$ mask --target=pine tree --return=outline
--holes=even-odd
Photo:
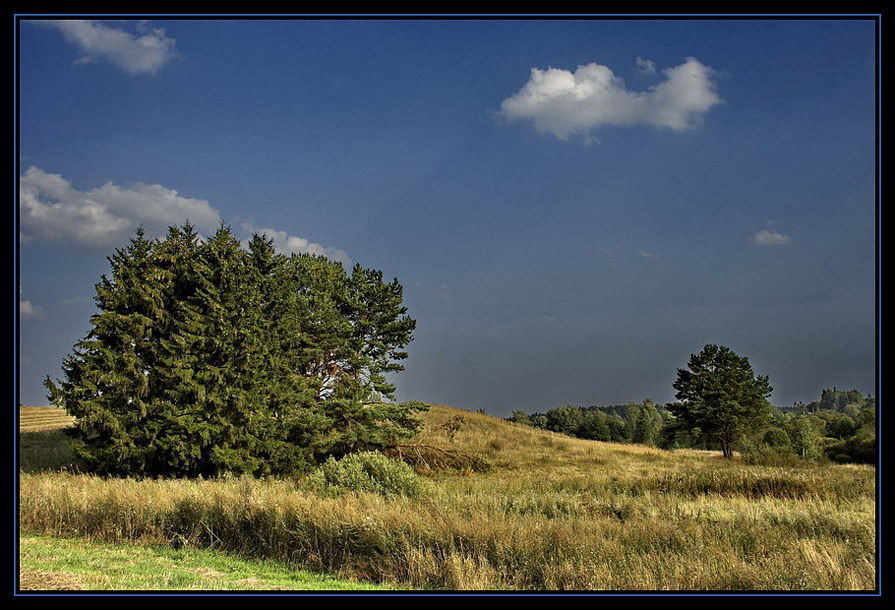
[[[747,358],[739,356],[727,347],[707,344],[700,353],[691,355],[688,365],[688,370],[678,369],[677,379],[672,386],[678,391],[676,396],[681,402],[669,404],[669,408],[681,424],[697,429],[720,443],[724,457],[732,458],[734,445],[745,433],[761,427],[769,418],[770,406],[767,399],[772,390],[767,376],[755,376]]]
[[[267,426],[259,452],[265,456],[264,463],[272,473],[284,472],[305,467],[314,462],[314,453],[309,447],[309,439],[325,427],[326,422],[316,411],[316,391],[314,383],[302,373],[301,351],[308,340],[301,325],[303,312],[299,308],[299,291],[293,277],[291,263],[284,255],[275,253],[272,240],[256,233],[248,243],[249,272],[258,289],[259,328],[258,335],[264,339],[262,345],[264,366],[258,373],[258,391],[264,393],[267,413],[264,422]]]
[[[374,390],[392,399],[396,387],[387,381],[385,373],[400,371],[405,367],[396,362],[408,356],[402,349],[411,341],[416,322],[406,315],[407,309],[402,306],[403,289],[396,279],[389,283],[384,283],[382,271],[363,269],[359,264],[354,266],[348,285],[349,293],[349,308],[348,315],[353,327],[351,339],[351,368],[355,378]]]
[[[141,227],[127,248],[119,249],[110,257],[111,275],[102,277],[96,288],[95,301],[99,312],[91,317],[92,329],[63,362],[64,381],[59,388],[47,378],[45,382],[51,399],[77,418],[77,430],[85,442],[76,446],[77,455],[103,473],[133,472],[140,473],[147,471],[147,464],[152,458],[152,449],[145,441],[150,432],[143,426],[152,413],[152,386],[150,373],[157,362],[156,336],[164,310],[162,290],[155,281],[157,274],[152,257],[153,243],[146,239]]]
[[[330,456],[390,446],[418,431],[421,403],[371,404],[372,393],[392,389],[382,374],[402,369],[394,361],[403,358],[415,324],[401,305],[401,288],[397,281],[382,283],[382,273],[357,268],[350,279],[341,264],[313,255],[277,255],[270,240],[256,234],[245,250],[225,225],[206,241],[189,224],[170,228],[165,240],[148,241],[140,230],[127,249],[117,250],[109,260],[113,271],[96,286],[98,312],[91,320],[93,328],[63,364],[64,382],[46,381],[51,399],[74,415],[81,442],[78,451],[95,471],[108,474],[212,476],[223,472],[277,474],[301,470]]]

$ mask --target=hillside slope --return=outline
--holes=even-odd
[[[74,418],[70,416],[62,409],[51,406],[21,406],[19,412],[19,432],[26,432],[55,429],[67,427],[74,422]]]

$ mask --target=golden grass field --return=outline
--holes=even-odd
[[[216,480],[144,480],[103,478],[81,473],[59,428],[70,423],[64,414],[44,407],[22,407],[20,446],[20,528],[23,533],[98,541],[172,545],[178,548],[215,549],[351,578],[418,589],[459,590],[689,591],[873,591],[877,588],[875,474],[873,466],[817,464],[781,467],[751,465],[721,458],[719,453],[693,450],[667,451],[641,446],[586,441],[521,426],[487,415],[435,405],[426,413],[426,428],[417,441],[481,456],[493,465],[487,472],[458,470],[426,472],[426,491],[420,498],[388,498],[371,494],[317,495],[303,487],[300,480],[227,477]],[[460,416],[463,422],[453,434],[445,424]]]
[[[61,409],[51,406],[42,406],[38,407],[30,406],[23,406],[20,411],[19,422],[19,432],[30,432],[63,428],[74,423],[74,418],[68,415]]]

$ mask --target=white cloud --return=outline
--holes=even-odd
[[[501,107],[501,114],[509,120],[532,119],[538,132],[549,133],[563,140],[578,132],[588,136],[588,130],[607,125],[625,126],[641,124],[681,131],[696,126],[705,112],[722,101],[716,93],[712,70],[691,56],[681,65],[664,70],[665,80],[644,92],[628,91],[623,80],[605,66],[595,63],[579,66],[574,73],[563,69],[551,68],[544,70],[533,68],[529,80],[518,93],[504,100]]]
[[[20,179],[20,238],[22,242],[40,241],[86,248],[108,248],[124,245],[138,226],[142,226],[148,236],[163,237],[170,226],[182,225],[188,220],[200,233],[213,234],[222,222],[219,212],[206,200],[179,196],[178,191],[158,185],[139,183],[125,189],[110,182],[90,191],[78,191],[60,174],[50,174],[37,167],[30,167]],[[243,223],[245,233],[263,233],[273,240],[275,248],[280,252],[317,254],[347,264],[352,262],[344,250],[329,247],[271,228],[258,229],[250,223]]]
[[[282,253],[286,253],[322,255],[330,259],[347,265],[351,265],[351,260],[345,251],[337,248],[329,248],[301,237],[290,235],[285,231],[267,228],[256,229],[251,223],[246,223],[242,226],[246,232],[262,234],[273,240],[274,249]]]
[[[72,187],[71,183],[60,175],[48,173],[37,167],[30,167],[20,179],[20,238],[24,242],[37,240],[68,245],[101,248],[120,245],[130,237],[137,226],[142,225],[149,235],[162,235],[169,226],[182,224],[188,220],[201,231],[215,231],[221,220],[219,213],[206,200],[181,197],[177,191],[158,185],[138,183],[128,188],[122,188],[110,182],[90,191],[80,191]]]
[[[33,304],[30,300],[26,300],[19,298],[19,315],[21,319],[39,319],[43,317],[41,309]],[[22,292],[21,286],[19,289],[20,296]]]
[[[652,74],[656,72],[656,67],[654,62],[650,60],[642,58],[638,56],[635,60],[635,64],[638,71],[642,73],[648,74]]]
[[[753,244],[759,246],[772,246],[783,245],[789,242],[789,236],[782,234],[775,230],[771,229],[764,229],[753,235],[751,239]]]
[[[137,23],[137,35],[90,20],[50,20],[34,22],[54,27],[62,32],[66,40],[80,48],[85,54],[76,63],[91,63],[101,59],[107,60],[131,75],[144,74],[155,74],[166,64],[176,56],[175,46],[176,41],[165,36],[164,30],[151,28],[143,21]]]
[[[34,305],[31,301],[27,300],[19,300],[19,313],[21,319],[38,319],[42,317],[40,309]]]

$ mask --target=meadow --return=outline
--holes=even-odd
[[[243,558],[275,561],[280,565],[332,574],[342,578],[424,590],[634,591],[873,591],[876,587],[875,469],[871,466],[812,463],[781,466],[748,465],[736,458],[727,461],[716,452],[658,449],[581,440],[518,425],[486,415],[433,404],[426,416],[426,429],[415,442],[477,459],[453,468],[419,468],[424,478],[423,492],[415,497],[389,497],[371,493],[315,494],[299,479],[228,477],[217,479],[114,479],[84,474],[67,449],[66,421],[29,430],[29,408],[22,408],[20,443],[19,527],[22,535],[218,551]]]

